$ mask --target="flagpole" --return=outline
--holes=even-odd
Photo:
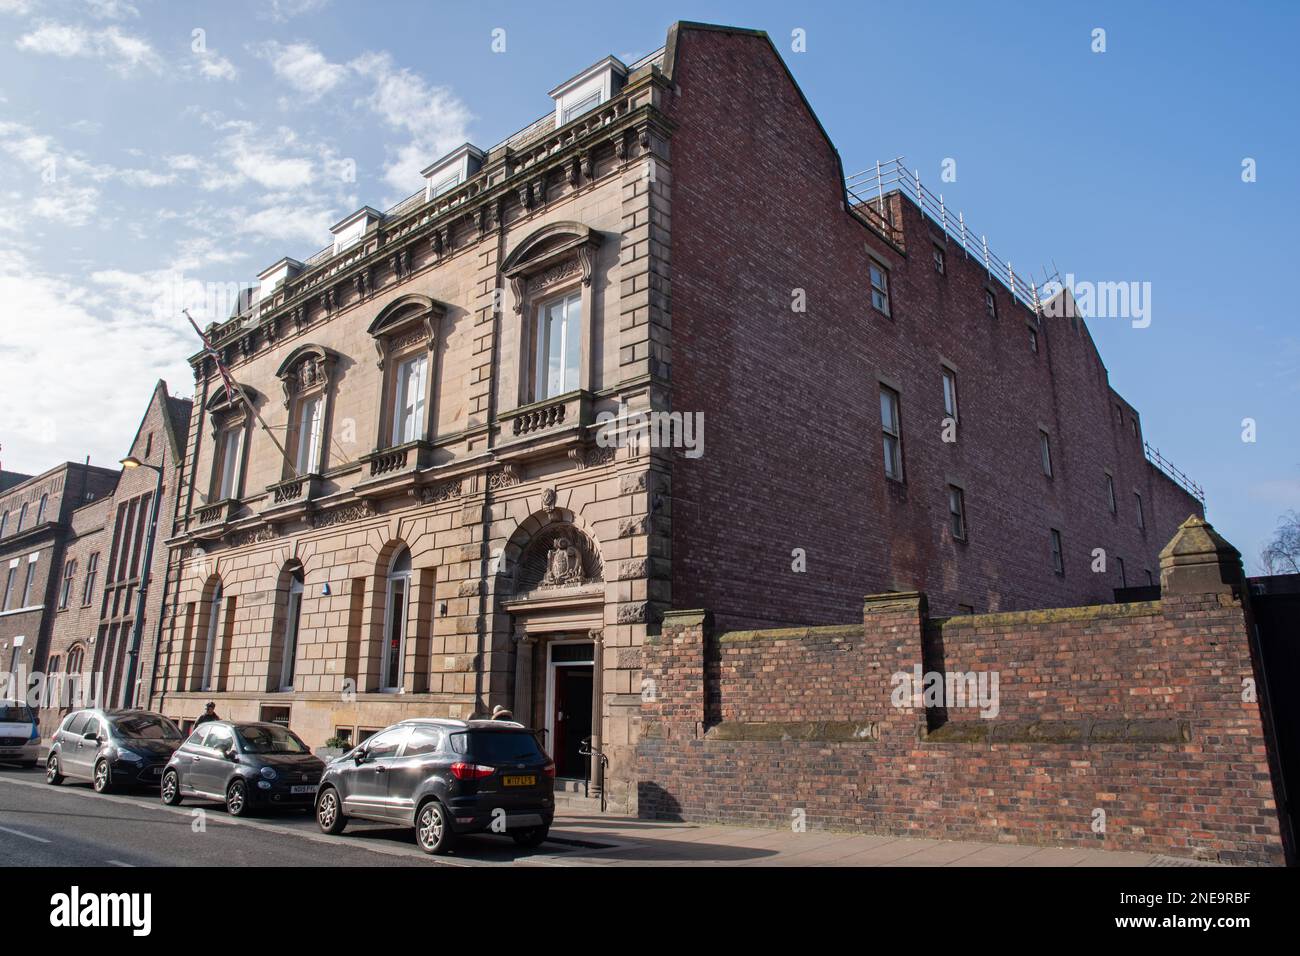
[[[212,357],[228,391],[232,389],[238,393],[239,397],[278,450],[294,477],[300,477],[296,465],[290,458],[286,450],[273,433],[253,404],[243,386],[230,375],[221,360],[220,355],[186,309],[181,310],[202,341],[206,353]]]

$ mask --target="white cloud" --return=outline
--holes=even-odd
[[[408,192],[418,187],[420,180],[419,172],[433,160],[466,141],[472,115],[467,106],[448,87],[431,85],[409,69],[396,67],[387,53],[371,53],[354,60],[351,66],[374,82],[373,93],[364,101],[387,126],[407,132],[412,138],[410,142],[397,148],[385,169],[385,180],[397,190]]]
[[[99,192],[93,188],[72,186],[54,191],[48,191],[37,194],[31,201],[29,209],[33,218],[53,223],[75,227],[85,226],[98,211]]]
[[[158,74],[162,67],[161,61],[147,40],[136,36],[123,33],[118,27],[110,27],[98,35],[100,40],[117,60],[117,66],[126,71],[139,67],[143,67]]]
[[[92,15],[102,19],[116,19],[139,18],[139,12],[135,6],[126,0],[85,0],[91,8]]]
[[[93,463],[110,464],[122,456],[155,380],[166,377],[174,393],[188,391],[193,380],[184,357],[193,351],[193,335],[181,320],[159,321],[134,298],[133,290],[123,286],[83,284],[64,276],[45,274],[19,252],[0,249],[0,352],[6,373],[0,377],[0,433],[5,435],[5,463],[8,468],[36,472],[60,460],[82,460],[88,453]],[[51,332],[57,330],[59,347],[50,348]]]
[[[209,52],[200,56],[198,67],[200,74],[207,79],[215,80],[232,81],[237,78],[238,72],[232,62],[219,54]]]
[[[310,208],[294,204],[271,206],[240,219],[237,225],[240,231],[260,238],[286,243],[298,242],[307,246],[314,252],[324,244],[329,235],[328,229],[338,218],[334,209],[320,207]]]
[[[89,51],[91,44],[91,37],[83,28],[56,24],[43,24],[34,31],[19,38],[17,45],[19,49],[37,53],[68,57],[86,55]]]
[[[235,168],[243,175],[267,189],[280,190],[291,190],[308,185],[313,179],[313,164],[307,159],[280,157],[261,151],[242,151],[234,157]]]
[[[346,80],[348,73],[347,66],[331,62],[318,50],[310,44],[301,42],[283,45],[275,41],[267,41],[256,48],[257,53],[270,62],[276,75],[287,83],[295,90],[313,102]]]
[[[23,16],[30,12],[33,6],[32,0],[0,0],[0,13]]]
[[[320,10],[328,4],[329,0],[270,0],[269,7],[258,15],[276,22],[285,22],[293,18]]]
[[[55,23],[42,23],[34,30],[20,37],[16,42],[17,49],[29,52],[66,58],[77,57],[92,57],[107,61],[111,68],[123,74],[142,68],[154,73],[162,73],[162,62],[150,43],[142,37],[127,33],[115,26],[92,32],[81,27]]]

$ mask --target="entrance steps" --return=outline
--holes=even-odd
[[[556,809],[569,812],[599,814],[601,809],[599,796],[586,796],[587,787],[585,781],[579,779],[557,778],[554,787],[554,796]]]

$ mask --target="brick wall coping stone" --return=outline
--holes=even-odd
[[[946,618],[936,618],[929,621],[933,625],[948,628],[979,627],[1059,623],[1160,615],[1163,602],[1158,601],[1043,609],[975,615],[957,615]]]
[[[1190,721],[1162,718],[1135,718],[1101,719],[1084,718],[1076,720],[1037,720],[1002,722],[986,721],[948,722],[928,732],[921,724],[921,738],[927,743],[952,744],[992,744],[1009,743],[1098,745],[1105,744],[1185,744],[1193,740]]]
[[[786,628],[730,631],[717,636],[720,643],[729,643],[760,640],[790,640],[835,638],[861,639],[863,635],[863,628],[861,624],[843,625],[811,626]]]

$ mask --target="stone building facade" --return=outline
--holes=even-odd
[[[166,383],[159,380],[125,456],[142,464],[119,471],[112,491],[72,511],[53,600],[45,611],[51,622],[45,670],[54,680],[50,687],[66,686],[67,694],[53,695],[42,711],[43,730],[50,733],[70,707],[75,705],[73,680],[101,706],[119,707],[148,704],[164,596],[170,584],[168,550],[162,542],[173,534],[176,500],[192,403],[169,395]],[[149,573],[145,575],[145,559],[153,497],[159,484],[156,469],[162,469],[162,493],[157,510],[154,549]],[[138,616],[141,635],[134,668],[129,660]],[[145,588],[142,617],[138,605],[141,586]]]
[[[0,673],[8,675],[43,673],[52,620],[49,610],[56,604],[64,551],[75,509],[111,493],[118,475],[114,470],[83,464],[65,463],[34,477],[8,475],[10,484],[0,495]],[[25,696],[26,691],[17,692],[13,683],[6,681],[5,695]]]
[[[1054,329],[957,256],[942,283],[930,277],[933,241],[924,217],[893,193],[884,228],[849,209],[839,159],[766,34],[678,23],[663,49],[630,66],[608,57],[554,90],[555,111],[486,152],[468,144],[426,169],[427,188],[383,214],[366,206],[334,226],[332,245],[303,262],[285,258],[265,271],[245,310],[208,332],[239,388],[231,397],[206,352],[192,358],[197,384],[172,551],[173,569],[153,704],[169,716],[192,719],[211,698],[223,716],[285,720],[314,746],[336,736],[354,742],[402,717],[483,715],[499,704],[544,732],[562,778],[586,779],[617,808],[634,808],[642,645],[671,606],[707,606],[727,622],[851,619],[864,588],[926,589],[941,608],[990,610],[1094,601],[1121,582],[1089,574],[1081,557],[1095,547],[1120,549],[1136,569],[1154,569],[1157,548],[1198,504],[1152,468],[1111,412],[1137,417],[1110,388],[1083,323]],[[702,419],[702,448],[666,448],[632,426],[647,412]],[[944,366],[961,379],[961,440],[950,448],[939,440]],[[1142,528],[1123,505],[1105,511],[1103,475],[1146,496]],[[882,458],[881,389],[893,394],[893,476]],[[968,517],[957,537],[948,510],[950,488],[964,490]],[[1052,434],[1054,474],[1036,473],[1043,427]],[[873,267],[887,272],[891,300],[873,308]],[[999,300],[997,321],[981,321],[986,292]],[[806,292],[808,313],[790,314],[791,290]],[[609,760],[603,775],[582,753],[588,746]],[[807,571],[793,571],[794,550],[805,552]]]

